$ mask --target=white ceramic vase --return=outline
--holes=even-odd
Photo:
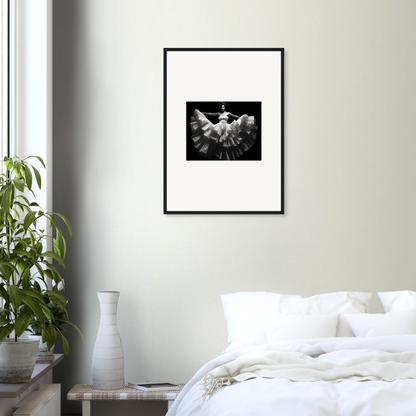
[[[100,324],[94,348],[92,364],[93,384],[93,388],[98,389],[120,389],[124,387],[124,356],[116,318],[117,306],[120,292],[101,291],[97,293],[99,300],[101,313]]]
[[[16,343],[13,337],[10,339],[5,339],[0,345],[0,383],[24,383],[30,381],[36,363],[36,359],[39,345],[39,340],[19,339]]]

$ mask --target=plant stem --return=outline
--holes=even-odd
[[[10,258],[10,224],[9,220],[7,216],[7,213],[5,213],[6,217],[6,222],[7,226],[6,229],[7,237],[6,235],[7,249],[7,253],[9,260]]]
[[[7,243],[7,252],[9,260],[10,258],[10,223],[8,219],[7,220],[7,225],[6,229],[7,235],[6,239]]]

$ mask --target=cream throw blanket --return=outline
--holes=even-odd
[[[284,378],[294,381],[323,381],[338,382],[344,380],[351,380],[360,381],[375,380],[392,381],[397,379],[416,378],[416,352],[412,351],[408,352],[380,354],[361,356],[341,364],[320,361],[300,353],[287,353],[276,351],[257,351],[245,354],[230,362],[219,367],[207,374],[201,382],[201,388],[204,392],[202,397],[204,401],[218,390],[225,386],[230,385],[234,382],[240,382],[257,377],[270,378]]]

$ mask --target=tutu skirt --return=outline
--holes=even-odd
[[[253,116],[244,115],[229,124],[224,119],[215,125],[206,118],[204,114],[195,109],[194,115],[191,119],[191,127],[193,146],[198,150],[199,154],[209,159],[232,160],[237,159],[254,145],[257,135],[257,127]]]

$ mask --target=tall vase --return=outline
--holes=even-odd
[[[116,318],[117,306],[120,292],[104,291],[97,292],[100,305],[101,315],[99,328],[94,348],[92,369],[93,377],[93,388],[98,389],[120,389],[124,387],[124,356]]]

